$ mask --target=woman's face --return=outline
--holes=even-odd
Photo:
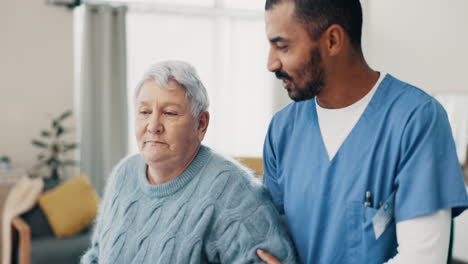
[[[185,89],[180,86],[176,81],[170,80],[167,89],[160,87],[158,83],[152,80],[144,82],[138,95],[136,102],[136,118],[135,127],[136,137],[141,156],[148,165],[157,165],[163,167],[172,167],[175,169],[191,161],[205,134],[209,119],[208,112],[201,113],[199,119],[195,119],[191,110],[192,105],[185,95]]]

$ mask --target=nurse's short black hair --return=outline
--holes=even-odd
[[[356,50],[361,50],[362,25],[363,21],[362,8],[359,0],[266,0],[265,9],[267,11],[271,9],[276,5],[284,1],[292,1],[295,5],[295,15],[297,19],[305,25],[309,32],[311,39],[318,40],[324,31],[331,25],[336,24],[341,26],[349,36],[351,43]]]

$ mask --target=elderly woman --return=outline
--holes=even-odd
[[[293,246],[275,208],[261,186],[253,181],[251,175],[235,163],[219,155],[201,144],[209,124],[208,101],[207,94],[193,67],[183,62],[167,61],[153,65],[136,88],[136,137],[140,153],[124,160],[117,165],[108,182],[96,222],[91,246],[82,259],[83,263],[262,263],[256,254],[257,248],[276,253],[276,257],[284,263],[296,263],[296,258]]]

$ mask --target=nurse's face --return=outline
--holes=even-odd
[[[266,33],[270,43],[270,48],[267,67],[269,71],[274,72],[277,78],[283,80],[283,87],[287,90],[289,97],[295,101],[307,100],[318,95],[325,85],[325,70],[318,42],[312,40],[305,27],[294,18],[294,3],[291,1],[284,1],[273,6],[272,9],[268,10],[265,17]]]

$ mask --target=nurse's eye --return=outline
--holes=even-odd
[[[150,114],[150,112],[145,110],[142,110],[138,112],[140,113],[138,114],[142,115],[146,115]]]
[[[283,50],[283,51],[287,49],[288,47],[288,45],[281,45],[277,44],[276,47],[278,50]]]

